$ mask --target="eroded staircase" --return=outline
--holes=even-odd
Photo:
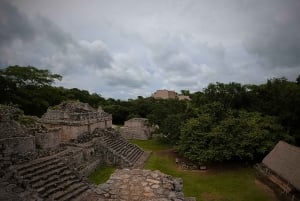
[[[14,167],[15,172],[15,176],[19,181],[20,183],[24,183],[25,185],[30,187],[32,190],[36,191],[43,200],[56,200],[60,201],[73,200],[77,200],[86,193],[89,189],[88,185],[84,182],[66,165],[59,159],[55,157],[47,157],[43,158],[37,159],[24,164],[18,165]]]
[[[120,157],[126,161],[129,167],[133,167],[137,161],[141,158],[145,152],[139,147],[136,145],[132,144],[126,140],[126,139],[119,135],[113,132],[106,131],[103,133],[104,132],[100,130],[98,131],[102,133],[101,138],[101,144],[116,155]]]

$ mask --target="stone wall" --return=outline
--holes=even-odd
[[[174,91],[164,90],[158,90],[152,94],[151,97],[155,98],[156,99],[176,99],[176,98],[180,100],[191,100],[189,96],[181,95],[183,94],[178,94]]]
[[[177,93],[175,91],[163,90],[158,90],[152,94],[152,97],[156,99],[175,99],[177,97]]]
[[[35,152],[36,147],[35,142],[35,137],[33,136],[30,136],[26,137],[20,137],[8,138],[0,139],[0,143],[1,151],[4,156],[8,156],[12,154],[18,154],[22,155],[27,153],[30,152]]]
[[[152,137],[152,133],[154,130],[153,126],[150,126],[149,123],[148,119],[144,118],[134,118],[124,122],[124,126],[120,128],[120,132],[123,138],[124,137],[126,139],[130,139],[147,140]]]
[[[47,131],[49,132],[37,133],[35,135],[35,142],[38,147],[42,149],[55,149],[59,147],[61,142],[61,129],[57,128],[59,129],[52,129]]]

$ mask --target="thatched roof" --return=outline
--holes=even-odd
[[[300,190],[300,148],[289,144],[283,141],[279,141],[277,144],[269,154],[263,159],[262,163],[274,172],[292,185],[298,190]]]

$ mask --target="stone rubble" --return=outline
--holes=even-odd
[[[178,178],[174,178],[161,172],[157,170],[153,171],[142,169],[119,169],[114,172],[106,183],[97,186],[96,191],[101,196],[105,197],[105,200],[116,201],[155,201],[184,201],[188,199],[184,197],[182,190],[182,179]]]

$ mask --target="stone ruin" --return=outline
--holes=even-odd
[[[130,143],[117,132],[111,128],[111,121],[112,117],[101,109],[95,110],[87,104],[76,102],[65,102],[59,105],[49,109],[45,115],[40,119],[23,115],[22,111],[13,107],[0,105],[0,177],[0,200],[26,200],[30,201],[51,200],[96,200],[101,201],[116,200],[186,200],[182,193],[182,189],[175,185],[173,178],[169,177],[170,189],[158,191],[151,182],[150,171],[143,170],[135,168],[142,168],[150,153],[144,151],[137,146]],[[123,186],[118,186],[112,181],[118,177],[123,178],[123,171],[127,174],[134,174],[138,172],[144,176],[138,180],[148,183],[138,196],[133,194],[130,199],[122,194]],[[96,185],[89,182],[86,177],[100,165],[113,165],[119,168],[128,168],[125,170],[118,170],[106,184]],[[136,181],[135,177],[123,181],[132,182]],[[156,178],[156,182],[164,180],[161,173],[161,179]]]
[[[147,140],[151,138],[154,131],[154,126],[151,126],[148,119],[144,118],[133,118],[124,122],[124,126],[120,128],[120,132],[122,136],[126,139],[130,139]]]
[[[52,128],[61,127],[61,141],[65,142],[76,139],[83,133],[91,133],[97,128],[112,128],[112,115],[107,113],[103,111],[100,106],[97,111],[86,103],[84,103],[73,101],[72,102],[68,101],[69,102],[64,102],[52,108],[49,108],[46,113],[42,116],[41,120],[44,126],[48,128]]]

